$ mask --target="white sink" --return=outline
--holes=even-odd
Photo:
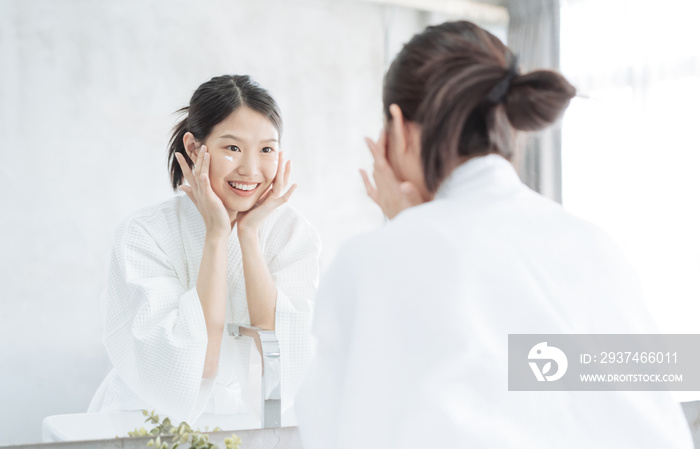
[[[57,415],[47,417],[43,420],[42,431],[44,442],[106,439],[118,437],[127,437],[129,431],[143,427],[150,431],[154,426],[150,423],[144,423],[146,418],[141,411],[122,411],[118,412],[86,413]],[[195,423],[189,423],[193,429],[204,431],[207,426],[210,432],[214,427],[219,427],[223,430],[238,430],[257,429],[261,427],[259,418],[249,414],[219,415],[204,414]],[[291,407],[283,417],[283,425],[296,425],[290,421],[295,421]]]

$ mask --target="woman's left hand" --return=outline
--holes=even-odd
[[[283,193],[288,183],[291,170],[291,160],[284,163],[283,152],[279,152],[278,168],[275,177],[269,189],[265,192],[251,209],[247,211],[237,213],[236,221],[238,236],[256,235],[260,226],[273,210],[287,202],[296,188],[297,184],[293,184],[283,195]]]

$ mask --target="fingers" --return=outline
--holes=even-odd
[[[288,184],[289,182],[291,170],[291,160],[284,162],[284,152],[280,152],[279,157],[278,163],[278,167],[274,180],[273,178],[272,188],[275,198],[279,198],[282,193]]]
[[[179,188],[182,191],[196,204],[196,203],[192,190],[189,186],[185,185],[180,185]]]
[[[378,203],[378,199],[377,192],[376,188],[372,185],[366,172],[362,169],[359,169],[360,173],[362,177],[368,196],[376,203]]]
[[[399,182],[399,181],[393,169],[386,160],[381,158],[375,160],[373,174],[373,178],[378,189],[388,187],[395,189]]]
[[[381,129],[383,130],[380,133],[379,140],[378,138],[377,144],[380,148],[384,149],[384,154],[386,154],[386,140],[387,134],[385,129]]]
[[[297,184],[293,184],[287,191],[287,192],[277,200],[282,201],[278,204],[283,204],[287,202],[290,198],[293,193],[296,189],[297,188]]]
[[[388,164],[388,160],[387,153],[388,149],[387,144],[387,134],[385,130],[382,130],[376,145],[381,154],[383,159],[387,161],[387,165]]]
[[[287,202],[291,196],[293,192],[297,188],[297,184],[293,184],[287,191],[284,195],[279,195],[274,192],[272,188],[271,188],[261,196],[257,204],[259,205],[270,204],[275,208]]]
[[[374,160],[376,160],[377,156],[376,151],[376,145],[373,140],[368,137],[365,137],[365,141],[372,155]]]
[[[283,186],[287,186],[288,185],[291,171],[291,160],[288,160],[285,165],[285,170],[284,175]]]
[[[198,154],[194,165],[194,169],[190,169],[182,153],[174,153],[179,164],[184,177],[189,186],[181,186],[181,190],[185,192],[196,204],[195,198],[200,194],[196,192],[206,192],[210,187],[209,174],[211,157],[206,146],[202,145]],[[204,187],[204,190],[200,190],[200,187]]]
[[[203,164],[204,160],[204,156],[206,152],[206,146],[202,145],[199,152],[198,151],[197,161],[195,162],[195,166],[194,173],[195,179],[199,179],[202,172]]]
[[[271,197],[271,193],[273,192],[272,188],[270,187],[257,201],[256,206],[258,206],[264,204],[267,199]]]
[[[284,152],[280,152],[278,158],[278,167],[274,178],[272,183],[272,187],[273,191],[275,197],[279,197],[284,189],[283,183],[285,170],[284,157]]]
[[[184,157],[181,153],[175,153],[175,156],[180,166],[182,172],[185,179],[189,185],[194,185],[194,181],[193,174]]]
[[[374,159],[375,167],[382,168],[388,165],[386,154],[385,145],[381,146],[377,143],[375,143],[371,138],[365,137],[366,143]],[[382,140],[380,137],[380,143]]]
[[[209,187],[209,171],[211,156],[208,152],[206,146],[203,145],[200,153],[201,156],[203,152],[203,158],[199,174],[199,177],[203,184],[205,188]]]

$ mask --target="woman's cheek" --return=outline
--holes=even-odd
[[[213,156],[210,160],[210,179],[214,181],[219,180],[223,180],[227,173],[226,166],[227,160],[219,157],[215,158]]]
[[[264,169],[265,170],[264,175],[267,181],[271,183],[274,179],[276,175],[278,168],[278,158],[277,157],[273,158],[270,158],[270,160],[265,162]]]

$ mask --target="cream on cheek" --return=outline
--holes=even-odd
[[[265,181],[265,185],[268,186],[273,182],[275,177],[277,173],[279,163],[278,158],[274,158],[273,160],[267,161],[262,167],[261,166]]]

